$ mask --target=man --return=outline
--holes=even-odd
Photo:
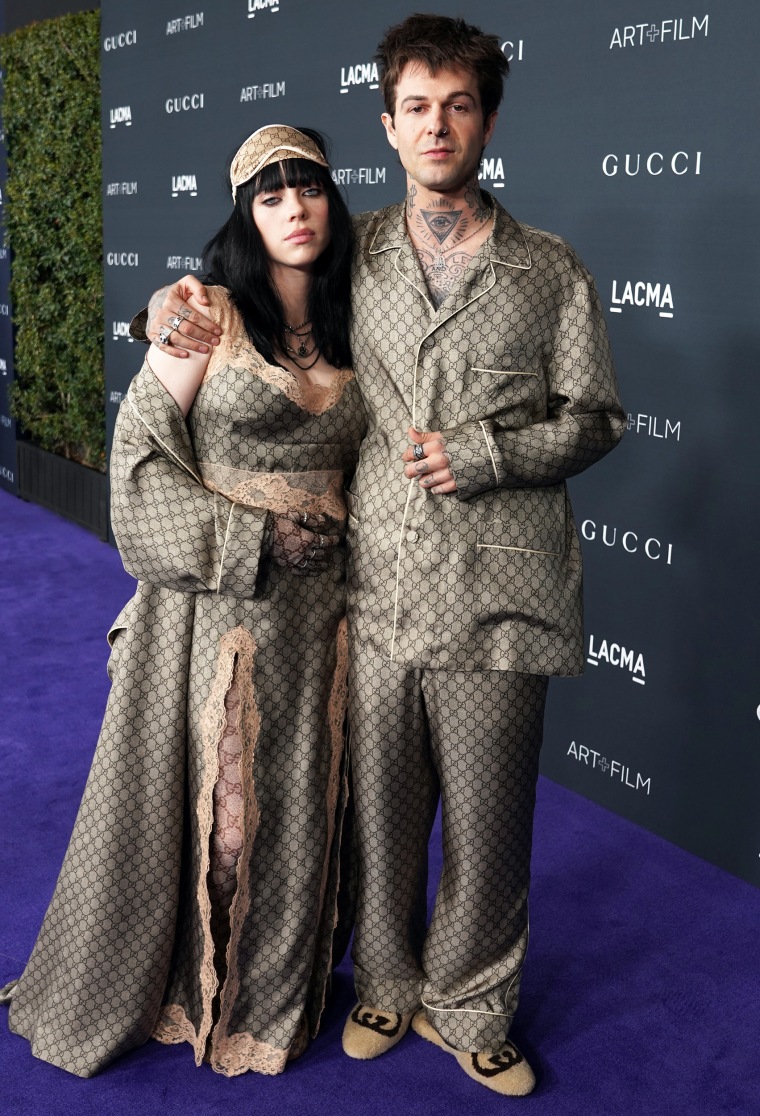
[[[409,1027],[452,1054],[468,1075],[501,1094],[524,1095],[536,1079],[509,1036],[527,944],[529,867],[534,799],[548,676],[580,674],[583,654],[580,548],[564,483],[612,449],[625,429],[600,308],[591,277],[566,243],[556,236],[520,225],[478,187],[477,166],[493,131],[508,67],[496,38],[454,18],[417,15],[390,30],[379,47],[386,135],[407,173],[406,202],[356,218],[352,341],[356,372],[369,414],[369,427],[349,501],[350,706],[358,872],[354,965],[359,1003],[345,1024],[344,1050],[355,1058],[374,1058],[400,1041]],[[154,298],[148,336],[184,317],[180,337],[169,335],[170,347],[212,342],[213,323],[188,311],[184,298],[198,288],[190,277]],[[443,871],[431,924],[426,930],[427,844],[439,795],[442,801]]]

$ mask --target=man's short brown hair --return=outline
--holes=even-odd
[[[429,14],[415,14],[388,30],[379,45],[375,57],[380,69],[382,91],[387,112],[393,117],[395,112],[396,87],[404,67],[410,63],[420,64],[433,75],[442,69],[461,68],[471,72],[477,78],[484,121],[499,107],[503,94],[503,84],[509,70],[509,64],[501,49],[497,35],[484,34],[478,27],[467,24],[463,19]]]

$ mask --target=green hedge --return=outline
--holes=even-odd
[[[9,165],[5,212],[8,242],[12,251],[11,290],[16,337],[14,359],[16,380],[12,393],[12,407],[26,437],[43,448],[103,470],[105,459],[103,350],[103,314],[99,12],[86,12],[34,24],[0,39],[0,60],[5,76],[3,114]]]

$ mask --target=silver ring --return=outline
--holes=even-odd
[[[420,443],[416,443],[413,448],[413,456],[414,460],[419,461],[423,459],[425,455],[424,450],[424,444]]]
[[[161,326],[158,333],[158,339],[160,344],[166,345],[170,345],[169,338],[173,330],[168,328],[165,326]]]
[[[169,324],[173,331],[180,332],[179,328],[183,319],[180,316],[176,315],[169,318]]]

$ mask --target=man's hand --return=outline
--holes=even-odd
[[[457,491],[457,483],[451,469],[451,458],[446,449],[444,437],[440,432],[421,432],[410,426],[408,433],[412,445],[406,449],[401,458],[407,463],[404,469],[405,475],[410,478],[418,478],[420,485],[434,494],[447,494]]]
[[[149,303],[146,330],[147,337],[164,352],[178,358],[186,358],[189,351],[208,353],[210,346],[219,344],[220,328],[200,311],[187,303],[190,299],[195,305],[208,306],[209,301],[205,288],[195,276],[187,275],[174,284],[163,288],[152,295]]]

